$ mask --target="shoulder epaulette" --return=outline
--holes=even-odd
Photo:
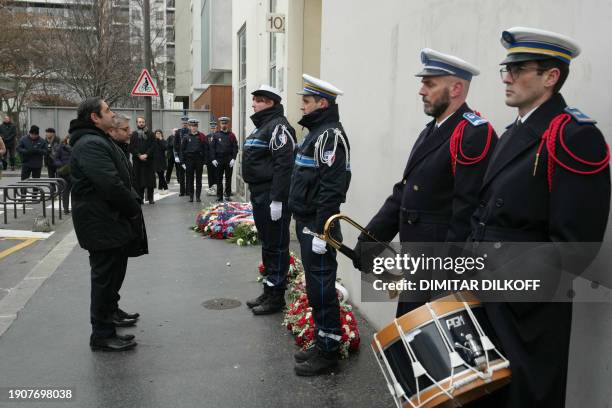
[[[570,107],[569,106],[565,108],[565,112],[572,116],[578,123],[583,124],[594,124],[598,122],[587,115],[580,111],[579,109]]]
[[[488,120],[481,117],[472,112],[466,112],[462,115],[466,120],[474,126],[479,126],[488,123]]]

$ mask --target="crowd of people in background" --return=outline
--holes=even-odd
[[[207,184],[206,195],[216,196],[218,201],[228,200],[232,197],[231,182],[233,169],[238,151],[237,137],[230,131],[230,119],[226,117],[219,117],[219,127],[216,120],[209,121],[209,132],[199,132],[199,120],[185,116],[181,120],[181,127],[172,129],[166,138],[163,129],[150,130],[144,117],[137,117],[136,122],[136,129],[130,133],[125,148],[132,163],[135,188],[142,199],[150,204],[155,204],[154,189],[158,190],[160,195],[166,195],[174,172],[179,186],[179,195],[189,197],[189,202],[200,202],[203,184],[202,177],[206,167]],[[21,180],[44,177],[43,166],[47,171],[47,178],[63,178],[69,186],[64,195],[64,213],[70,214],[70,160],[71,150],[69,135],[60,138],[53,127],[45,129],[44,138],[40,134],[40,127],[32,124],[27,134],[19,139],[17,129],[10,116],[6,115],[0,127],[0,177],[3,170],[17,171],[21,165],[20,174]],[[126,124],[129,133],[129,117]]]

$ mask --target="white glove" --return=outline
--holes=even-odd
[[[236,160],[232,159],[229,164],[230,168],[233,167],[234,163],[235,165],[235,161]]]
[[[175,162],[176,163],[180,163],[180,161],[178,157],[176,157],[174,158]]]
[[[218,161],[217,160],[213,160],[212,163],[216,168],[218,165]]]
[[[321,255],[326,253],[327,252],[326,247],[326,241],[322,240],[321,239],[317,237],[313,237],[312,246],[312,251],[317,254]]]
[[[186,166],[187,165],[183,164],[181,165],[184,170],[186,170]]]
[[[270,211],[271,219],[272,221],[276,221],[280,219],[282,214],[282,202],[274,201],[272,201],[270,205]]]

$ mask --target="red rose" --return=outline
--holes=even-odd
[[[258,267],[260,274],[264,274],[265,271],[265,267],[263,263],[260,263]]]
[[[290,260],[289,261],[290,265],[295,265],[295,258],[292,256],[290,256]]]
[[[289,331],[293,330],[292,329],[292,325],[291,323],[287,323],[287,326],[286,326]]]

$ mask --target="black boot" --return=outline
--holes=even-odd
[[[196,198],[196,202],[201,202],[201,200],[200,196],[197,196]]]
[[[282,311],[285,306],[284,292],[279,294],[272,294],[267,297],[261,304],[252,308],[253,315],[262,315],[273,314]]]
[[[252,308],[261,305],[269,295],[264,286],[264,290],[263,293],[256,298],[249,300],[246,301],[246,305],[250,308]]]
[[[193,196],[194,195],[190,195],[189,198],[189,202],[193,202],[194,201]]]
[[[333,368],[337,366],[338,360],[338,351],[326,352],[315,346],[313,354],[309,359],[301,363],[297,363],[295,366],[295,371],[298,376],[314,376],[330,372]]]
[[[305,350],[301,350],[297,352],[294,354],[294,358],[297,363],[302,363],[306,361],[316,354],[317,353],[316,346],[311,346]]]

